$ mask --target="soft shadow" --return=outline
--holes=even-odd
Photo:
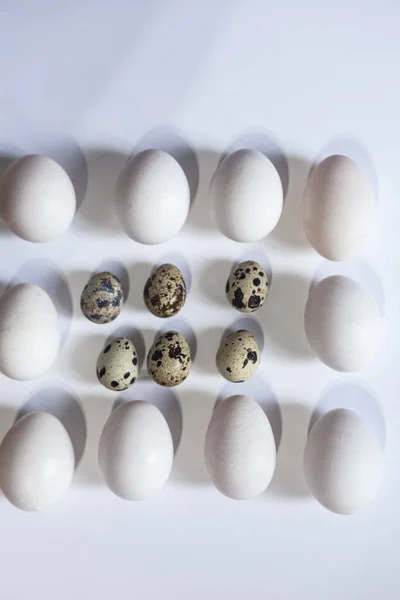
[[[303,229],[302,222],[302,203],[305,188],[311,165],[310,161],[302,157],[296,156],[289,156],[288,161],[290,173],[290,181],[282,214],[278,224],[268,237],[273,241],[277,241],[280,244],[301,250],[311,249]]]
[[[87,433],[86,420],[82,405],[79,399],[72,390],[64,385],[53,385],[34,390],[29,397],[16,416],[16,421],[29,413],[36,412],[46,412],[51,414],[61,421],[69,435],[74,449],[75,459],[75,469],[79,464],[85,448]]]
[[[185,174],[189,184],[191,201],[192,206],[197,193],[199,182],[199,166],[197,156],[194,148],[184,136],[183,132],[176,128],[169,126],[158,126],[145,134],[136,145],[130,158],[142,151],[147,150],[161,150],[168,153],[179,163]]]
[[[108,396],[104,396],[102,392],[104,389],[99,386],[99,393],[94,396],[82,396],[82,402],[85,410],[87,421],[87,436],[86,447],[79,468],[77,469],[76,478],[79,484],[96,486],[105,485],[104,480],[98,465],[98,449],[101,432],[110,414],[114,399],[114,395]]]
[[[298,402],[285,402],[280,404],[282,423],[282,438],[277,457],[276,469],[272,480],[267,492],[279,496],[295,498],[304,497],[310,495],[304,479],[303,470],[303,456],[311,410],[310,408]]]
[[[281,146],[275,137],[265,130],[261,129],[253,129],[236,140],[230,145],[220,158],[220,162],[227,156],[235,151],[244,149],[257,150],[266,156],[272,163],[275,167],[281,180],[284,200],[286,196],[289,184],[289,166],[287,158]]]
[[[314,358],[306,338],[304,327],[304,313],[309,291],[309,281],[301,275],[292,273],[274,273],[274,284],[271,289],[264,308],[259,311],[259,315],[265,334],[265,341],[267,346],[272,345],[273,351],[292,359],[305,360]]]
[[[79,318],[84,317],[81,311],[80,300],[82,292],[90,277],[90,273],[85,270],[77,270],[73,271],[69,271],[65,274],[69,285],[73,301],[74,307],[75,316]]]
[[[316,271],[311,282],[310,289],[310,293],[319,282],[328,277],[334,275],[341,275],[348,277],[361,284],[366,292],[374,299],[383,318],[385,311],[385,301],[383,287],[379,275],[365,259],[355,259],[355,260],[343,261],[338,263],[326,260],[322,261]]]
[[[7,405],[0,405],[0,444],[4,437],[9,430],[14,424],[17,412],[15,406]]]
[[[87,166],[89,174],[88,186],[85,201],[77,215],[76,222],[79,228],[85,231],[91,231],[98,234],[99,237],[105,234],[116,234],[122,232],[122,228],[117,217],[115,206],[115,188],[117,179],[121,171],[126,166],[127,156],[113,149],[104,149],[100,150],[95,149],[87,151]]]
[[[180,270],[182,275],[185,282],[186,288],[187,293],[189,293],[192,285],[192,279],[191,270],[188,263],[182,254],[174,252],[170,252],[161,256],[160,258],[155,266],[154,270],[163,264],[171,264],[175,266]]]
[[[238,267],[240,263],[247,261],[254,261],[258,263],[264,270],[267,276],[268,280],[269,287],[271,286],[273,277],[272,268],[271,264],[262,246],[260,245],[255,245],[255,246],[247,250],[242,254],[238,258],[232,267],[232,271]]]
[[[226,329],[221,326],[216,326],[206,329],[205,329],[198,333],[198,353],[196,359],[196,365],[200,370],[213,375],[219,375],[216,365],[216,355],[220,345],[222,337]]]
[[[215,402],[215,397],[207,392],[203,392],[200,390],[190,390],[181,392],[181,404],[183,416],[183,427],[181,443],[176,457],[174,470],[178,479],[198,485],[210,483],[210,478],[207,471],[204,460],[204,447],[205,437]]]
[[[168,388],[164,388],[158,385],[149,377],[143,377],[135,382],[128,390],[122,392],[114,403],[112,410],[125,403],[134,400],[140,400],[147,401],[158,407],[167,422],[170,429],[174,448],[175,455],[180,445],[183,425],[182,412],[178,396],[176,392]]]
[[[371,154],[363,142],[354,136],[344,135],[334,137],[327,142],[320,150],[312,166],[312,169],[323,160],[329,156],[336,155],[342,155],[347,156],[356,162],[364,171],[368,177],[374,191],[376,201],[378,201],[379,191],[378,177]]]
[[[226,337],[232,333],[236,331],[242,330],[249,331],[253,335],[256,340],[260,350],[260,353],[262,353],[264,348],[264,336],[262,328],[258,320],[255,316],[252,317],[248,316],[244,316],[236,319],[230,326],[226,328],[220,341],[220,346]]]
[[[75,190],[77,210],[79,210],[83,202],[86,193],[88,182],[88,169],[85,157],[82,150],[75,140],[69,137],[60,137],[56,136],[50,141],[42,141],[39,146],[35,151],[43,155],[50,157],[63,167],[70,178],[73,184]]]
[[[197,352],[197,338],[195,333],[191,326],[183,319],[179,317],[172,317],[174,318],[167,319],[165,323],[161,326],[156,335],[156,338],[165,333],[169,331],[175,331],[179,333],[184,337],[188,344],[190,349],[191,357],[193,363],[195,359]]]
[[[97,335],[90,335],[79,339],[74,348],[70,354],[71,365],[74,372],[75,378],[79,381],[89,383],[98,383],[96,372],[96,365],[97,359],[103,348],[106,341],[104,335],[99,334]]]
[[[138,262],[129,267],[131,285],[130,290],[130,303],[134,309],[140,311],[147,310],[143,298],[144,288],[147,281],[155,267],[153,264],[144,262]]]
[[[282,419],[279,404],[273,392],[267,382],[260,376],[255,374],[250,380],[242,383],[226,383],[219,394],[213,410],[223,401],[229,397],[237,395],[244,395],[256,401],[262,408],[270,423],[274,436],[277,452],[280,446],[282,435]]]
[[[131,341],[135,346],[138,357],[138,366],[139,372],[142,367],[144,363],[146,352],[145,341],[142,332],[134,326],[126,325],[121,325],[115,329],[111,335],[110,334],[104,344],[109,343],[114,340],[120,337],[124,337]]]
[[[374,432],[380,443],[383,451],[386,443],[386,426],[381,403],[375,394],[365,383],[354,377],[340,378],[342,379],[323,393],[310,417],[308,430],[308,434],[318,419],[331,410],[341,408],[352,410],[356,412],[370,427]]]
[[[129,279],[129,275],[126,267],[120,260],[115,258],[111,258],[103,261],[95,270],[90,277],[91,277],[99,273],[107,271],[114,275],[120,281],[124,296],[124,305],[129,297],[130,286]]]
[[[36,258],[28,261],[20,268],[9,283],[9,287],[24,283],[33,283],[39,286],[45,290],[52,300],[57,311],[60,325],[61,337],[61,343],[64,344],[68,337],[72,322],[73,310],[73,304],[71,291],[67,280],[63,272],[53,260],[46,258]]]
[[[226,307],[227,308],[230,306],[226,298],[225,289],[227,281],[234,265],[231,260],[223,259],[217,259],[208,263],[207,263],[200,273],[199,282],[198,286],[201,293],[206,299],[211,309],[213,304]]]
[[[209,189],[211,179],[218,165],[220,154],[211,149],[201,149],[197,151],[198,166],[199,164],[200,179],[195,202],[192,205],[185,227],[189,226],[197,230],[204,232],[216,232],[218,229],[216,221],[214,217],[214,208],[211,204]]]
[[[0,152],[0,177],[1,177],[5,170],[18,158],[19,158],[18,154],[11,154]]]

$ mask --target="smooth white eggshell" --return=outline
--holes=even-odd
[[[346,156],[334,155],[325,159],[314,168],[310,174],[307,185],[303,203],[303,224],[306,235],[310,243],[319,254],[330,260],[337,261],[348,260],[357,256],[364,250],[373,231],[376,219],[376,206],[373,189],[367,176],[356,162]]]
[[[365,507],[375,498],[381,482],[383,463],[383,457],[380,445],[374,433],[358,414],[348,409],[336,409],[327,413],[316,422],[310,433],[306,444],[304,456],[304,473],[307,484],[315,497],[325,508],[339,514],[352,514]]]
[[[166,152],[158,150],[146,150],[133,157],[120,174],[117,185],[117,211],[121,224],[128,236],[135,240],[144,244],[160,244],[175,236],[182,228],[187,218],[190,205],[190,194],[189,183],[183,170],[177,161]]]
[[[245,396],[239,395],[228,398],[216,407],[210,421],[205,440],[205,463],[215,487],[223,494],[231,498],[240,500],[253,498],[261,494],[268,486],[274,473],[276,461],[276,447],[271,426],[261,407],[253,400]]]
[[[382,319],[377,305],[360,284],[345,276],[338,275],[329,277],[321,281],[312,289],[306,305],[305,314],[305,331],[309,344],[320,360],[333,369],[343,372],[354,372],[362,369],[372,361],[380,347],[382,335]]]
[[[76,209],[76,197],[74,187],[68,175],[58,163],[48,157],[36,155],[27,155],[12,163],[3,175],[0,181],[0,202],[2,217],[14,233],[25,240],[33,242],[46,242],[56,239],[68,229],[73,219]]]
[[[41,375],[51,367],[57,355],[60,345],[60,330],[57,312],[51,299],[42,288],[34,284],[27,283],[15,286],[6,291],[0,299],[0,371],[10,378],[20,380],[28,380],[33,379]]]
[[[0,487],[10,502],[20,509],[28,511],[40,510],[48,507],[60,500],[70,486],[73,477],[75,465],[74,452],[71,440],[65,428],[59,420],[49,413],[37,412],[27,414],[16,422],[6,435],[0,447]]]
[[[151,403],[140,401],[133,401],[121,405],[112,412],[105,425],[101,435],[99,446],[99,465],[108,486],[115,494],[127,500],[141,500],[146,499],[161,489],[169,477],[172,468],[174,451],[172,437],[168,424],[159,409]]]
[[[222,233],[232,240],[240,242],[253,242],[261,239],[270,233],[277,224],[282,213],[283,201],[283,193],[282,184],[278,173],[272,162],[261,153],[254,150],[239,150],[225,157],[219,165],[211,181],[210,192],[218,224]]]

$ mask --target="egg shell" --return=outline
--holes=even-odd
[[[89,281],[86,285],[81,295],[80,305],[83,313],[86,318],[91,321],[98,324],[106,324],[116,319],[119,315],[122,309],[124,301],[123,290],[119,279],[109,272],[101,272],[91,277]]]
[[[30,242],[47,242],[55,239],[64,233],[69,227],[74,217],[76,209],[76,199],[74,187],[68,175],[58,163],[48,157],[36,155],[28,155],[17,160],[10,165],[3,175],[0,181],[0,203],[2,216],[12,231],[18,236]]]
[[[229,155],[221,161],[212,179],[210,188],[211,200],[215,208],[216,218],[221,232],[230,239],[240,242],[253,242],[261,239],[270,233],[276,226],[282,213],[283,203],[283,193],[282,184],[278,173],[271,161],[258,151],[245,149],[237,151]]]
[[[0,447],[0,485],[4,494],[10,502],[18,508],[27,511],[36,511],[49,507],[61,499],[68,489],[72,481],[75,465],[74,451],[71,440],[65,428],[57,418],[48,413],[34,412],[26,415],[17,421],[6,434]]]
[[[272,429],[268,419],[262,409],[254,400],[242,395],[238,395],[226,399],[215,408],[206,434],[205,445],[205,463],[214,485],[223,494],[231,498],[241,500],[253,498],[264,492],[273,477],[276,461],[276,448]]]
[[[135,382],[138,375],[138,359],[136,350],[134,344],[126,338],[118,338],[106,344],[98,358],[96,368],[96,373],[99,381],[107,388],[114,391],[121,391],[126,389]]]
[[[217,367],[221,375],[230,382],[240,383],[247,380],[254,375],[259,365],[260,359],[260,350],[256,340],[250,332],[245,330],[240,330],[231,333],[223,340],[217,353],[216,360]]]
[[[304,455],[304,473],[307,484],[315,497],[324,507],[333,512],[340,514],[352,514],[368,505],[375,497],[381,484],[383,464],[383,457],[379,442],[373,432],[361,417],[353,411],[346,409],[335,409],[322,416],[314,425],[308,437]]]
[[[164,386],[171,387],[178,385],[184,381],[189,374],[191,366],[191,358],[190,349],[188,344],[182,335],[174,331],[168,331],[157,338],[150,349],[147,359],[147,368],[149,373],[156,383]]]
[[[305,331],[309,344],[320,360],[333,369],[343,372],[353,372],[362,369],[372,361],[380,347],[382,336],[382,321],[378,307],[361,285],[348,277],[338,275],[329,277],[321,281],[312,289],[306,305],[305,314]]]
[[[146,306],[151,313],[158,317],[163,318],[174,316],[180,311],[184,304],[186,299],[186,286],[182,274],[178,268],[172,264],[166,263],[157,268],[147,281],[144,290],[144,301]]]
[[[170,474],[173,462],[173,443],[171,433],[167,423],[160,410],[151,403],[140,401],[134,401],[121,405],[112,412],[103,429],[99,445],[99,465],[108,486],[116,495],[127,500],[142,500],[148,498],[160,490],[167,480]]]
[[[264,269],[256,261],[246,261],[239,264],[230,275],[227,281],[225,290],[227,299],[230,305],[240,312],[246,313],[253,312],[262,307],[268,294],[268,279]]]
[[[122,226],[129,237],[143,244],[160,244],[175,236],[181,229],[186,221],[190,205],[190,191],[188,181],[183,170],[177,161],[164,151],[156,150],[146,150],[133,157],[121,173],[117,185],[117,211]]]
[[[60,347],[60,330],[57,312],[52,301],[46,292],[36,284],[24,283],[13,287],[7,290],[0,300],[0,369],[3,374],[13,379],[22,380],[29,380],[40,376],[52,366]]]
[[[366,175],[357,163],[348,157],[339,155],[335,155],[327,158],[317,165],[310,174],[307,185],[303,203],[303,227],[309,241],[316,251],[328,260],[337,261],[349,260],[358,256],[366,247],[374,228],[376,220],[376,206],[373,189]]]

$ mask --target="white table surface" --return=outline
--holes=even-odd
[[[268,598],[272,600],[367,600],[399,598],[400,505],[399,368],[400,291],[399,278],[400,135],[399,32],[400,5],[396,0],[278,1],[181,0],[41,1],[0,3],[0,140],[1,168],[13,157],[32,152],[46,153],[60,161],[72,176],[82,205],[69,232],[53,243],[32,246],[0,228],[0,280],[3,288],[13,281],[35,281],[51,292],[63,321],[63,347],[52,370],[35,382],[17,383],[0,376],[0,434],[1,438],[21,411],[47,408],[60,416],[71,433],[80,462],[71,489],[60,504],[39,514],[22,513],[0,498],[1,599],[8,600],[131,599]],[[112,495],[101,481],[96,462],[99,433],[118,396],[97,384],[94,365],[105,338],[116,331],[132,333],[141,352],[148,349],[161,323],[143,308],[142,289],[153,264],[166,258],[182,266],[192,281],[187,303],[175,324],[198,346],[193,370],[186,383],[168,393],[142,377],[122,398],[145,398],[160,405],[180,443],[171,479],[159,495],[146,503],[128,503]],[[213,360],[221,335],[239,316],[224,300],[224,284],[232,262],[245,255],[269,263],[273,276],[268,304],[253,318],[265,335],[260,372],[246,390],[267,407],[277,436],[282,432],[276,474],[269,490],[256,501],[234,502],[220,495],[209,483],[202,457],[204,434],[216,399],[231,392],[216,371]],[[370,508],[349,518],[328,513],[308,494],[301,472],[301,458],[310,418],[333,406],[356,406],[372,424],[386,449],[386,472],[381,494]],[[380,232],[365,256],[349,264],[327,264],[307,245],[299,220],[301,196],[311,163],[336,151],[350,155],[366,168],[379,194]],[[310,282],[329,273],[349,273],[369,287],[386,317],[385,347],[372,367],[356,376],[342,376],[319,363],[308,351],[302,320]],[[178,237],[159,247],[144,247],[125,237],[112,211],[113,188],[117,174],[132,151],[149,147],[165,148],[178,158],[188,174],[195,200],[187,223]],[[288,192],[283,217],[276,230],[262,243],[241,245],[224,238],[213,226],[207,196],[208,183],[221,155],[240,146],[260,149],[275,160]],[[87,279],[100,265],[113,268],[130,284],[129,300],[117,322],[101,327],[93,325],[79,313],[79,295]]]

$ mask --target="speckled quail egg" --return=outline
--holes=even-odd
[[[135,382],[138,375],[138,356],[134,344],[129,340],[125,338],[117,338],[106,345],[97,360],[96,371],[99,381],[107,388],[114,391],[121,391],[126,389]]]
[[[81,308],[83,313],[90,321],[100,324],[105,324],[114,320],[119,314],[122,308],[124,299],[122,287],[120,282],[115,276],[108,272],[102,272],[93,276],[86,285],[81,296]]]
[[[156,316],[162,318],[166,318],[176,315],[184,305],[186,298],[186,286],[181,271],[174,265],[168,263],[160,266],[156,270],[149,278],[146,283],[144,290],[144,301],[149,311]]]
[[[147,359],[147,368],[149,373],[156,383],[161,385],[170,387],[175,386],[183,382],[187,377],[189,373],[191,365],[191,358],[189,345],[181,334],[173,331],[169,331],[157,338],[150,349]]]
[[[256,340],[252,334],[246,330],[239,330],[228,335],[222,342],[216,357],[216,364],[219,371],[222,376],[229,381],[237,383],[246,381],[253,376],[258,367],[260,360],[260,351]]]
[[[226,284],[226,296],[230,304],[239,311],[246,313],[253,312],[259,309],[263,305],[268,294],[269,285],[267,275],[264,269],[256,261],[246,261],[239,264],[229,277]]]

